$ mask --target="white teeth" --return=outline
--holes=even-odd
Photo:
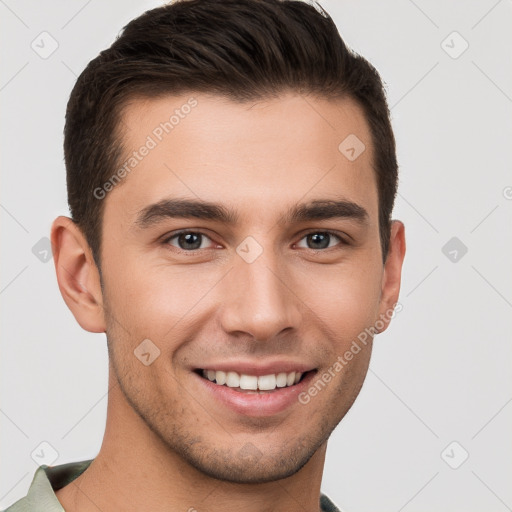
[[[222,371],[216,371],[215,373],[215,377],[216,383],[220,385],[224,385],[226,382],[226,373]]]
[[[276,388],[276,375],[274,374],[269,374],[271,375],[267,375],[258,377],[258,388],[261,390],[272,390]]]
[[[239,386],[241,389],[256,390],[258,389],[258,377],[254,376],[250,376],[242,374],[240,377],[240,386]]]
[[[285,387],[287,384],[287,374],[285,373],[278,373],[276,377],[276,386],[279,388]]]
[[[226,385],[229,387],[233,387],[233,388],[241,386],[240,385],[240,377],[238,373],[230,371],[231,372],[227,372],[226,379]]]
[[[203,377],[219,385],[226,385],[232,388],[238,388],[246,390],[255,390],[268,391],[293,385],[298,383],[304,373],[298,372],[291,372],[287,373],[283,372],[258,377],[245,374],[240,374],[233,371],[226,372],[217,370],[202,370]]]

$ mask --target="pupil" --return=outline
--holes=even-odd
[[[318,244],[314,247],[315,249],[322,248],[327,248],[329,244],[329,235],[326,233],[313,233],[315,234],[308,235],[309,241],[314,243],[312,244]]]
[[[191,233],[181,234],[179,238],[180,247],[184,249],[196,249],[200,247],[201,243],[200,235]]]

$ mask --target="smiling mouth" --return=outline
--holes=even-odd
[[[259,376],[242,374],[232,371],[198,369],[194,371],[203,378],[219,386],[223,386],[228,387],[236,391],[248,393],[270,392],[274,392],[282,388],[292,387],[300,382],[309,374],[317,370],[313,370],[305,372],[284,372]]]

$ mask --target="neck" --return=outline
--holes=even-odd
[[[65,487],[56,492],[57,497],[67,512],[111,511],[116,510],[134,511],[139,510],[167,511],[171,510],[221,512],[239,511],[254,512],[268,511],[295,512],[299,509],[305,512],[318,512],[321,482],[326,448],[325,442],[298,472],[284,479],[261,484],[243,484],[224,481],[209,476],[193,467],[178,454],[171,450],[145,423],[126,401],[116,381],[110,383],[106,430],[100,451],[87,470]]]

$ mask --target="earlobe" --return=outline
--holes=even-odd
[[[60,216],[53,222],[51,232],[51,240],[54,256],[54,261],[59,288],[65,302],[82,328],[90,332],[105,332],[105,324],[102,293],[99,274],[88,244],[81,230],[73,220],[64,216]]]
[[[384,327],[379,328],[379,332],[385,331],[389,325],[395,306],[398,300],[400,290],[402,267],[406,251],[405,232],[405,228],[403,223],[397,220],[393,220],[391,226],[391,230],[388,255],[384,267],[381,286],[381,296],[379,308],[379,325]]]

